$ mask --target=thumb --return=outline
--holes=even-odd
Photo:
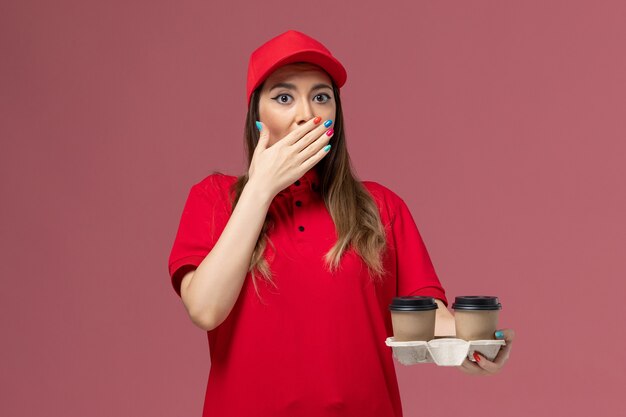
[[[258,121],[256,121],[256,126],[259,131],[260,131],[260,135],[259,140],[255,149],[255,151],[260,148],[262,150],[266,149],[269,139],[269,130],[262,122]]]

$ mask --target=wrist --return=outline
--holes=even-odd
[[[266,186],[253,179],[249,179],[243,189],[242,194],[251,195],[255,201],[259,201],[269,206],[275,196]]]

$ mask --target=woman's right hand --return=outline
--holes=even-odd
[[[323,125],[320,117],[315,117],[303,124],[269,147],[268,146],[270,132],[268,128],[260,122],[261,128],[259,141],[255,149],[248,173],[248,181],[256,184],[274,196],[301,177],[322,159],[328,152],[323,150],[330,140],[334,130]]]

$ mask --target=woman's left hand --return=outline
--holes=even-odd
[[[462,365],[456,367],[467,374],[476,375],[483,375],[487,376],[499,373],[502,368],[508,359],[515,334],[512,329],[501,329],[496,332],[496,338],[505,340],[506,345],[501,348],[493,361],[490,361],[476,351],[474,357],[478,362],[472,362],[466,357]]]

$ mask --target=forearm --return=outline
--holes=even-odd
[[[249,268],[251,258],[273,196],[257,187],[249,181],[244,188],[236,206],[224,229],[214,247],[196,269],[186,290],[183,301],[190,316],[195,323],[209,330],[216,327],[224,321],[232,309],[239,295]]]
[[[439,308],[436,311],[435,332],[435,336],[450,336],[454,337],[456,335],[454,315],[450,312],[442,301],[436,298],[435,300]]]

